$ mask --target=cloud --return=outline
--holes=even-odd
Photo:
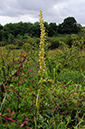
[[[39,11],[42,10],[43,12],[44,20],[48,22],[52,22],[61,23],[66,17],[73,16],[77,21],[78,19],[78,23],[83,24],[85,24],[84,22],[85,20],[84,15],[85,9],[84,4],[85,6],[85,0],[0,0],[0,23],[5,24],[9,22],[15,22],[23,20],[21,21],[26,22],[37,22],[35,21],[39,19]]]

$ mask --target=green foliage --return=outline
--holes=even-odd
[[[85,67],[84,69],[85,63],[85,59],[84,61],[85,54],[81,55],[80,51],[79,50],[75,45],[70,48],[63,43],[63,47],[64,48],[60,47],[58,49],[47,51],[46,58],[46,63],[48,74],[48,79],[44,82],[43,83],[40,100],[39,114],[37,117],[37,128],[46,128],[50,129],[55,128],[59,129],[61,128],[65,129],[70,128],[77,128],[78,124],[79,125],[81,129],[85,124],[83,114],[84,116],[85,106],[84,102],[85,98],[85,90],[84,86],[85,82]],[[36,113],[36,100],[38,93],[37,95],[39,88],[39,84],[38,83],[40,79],[40,77],[38,73],[38,58],[37,53],[36,51],[31,49],[28,51],[14,50],[10,51],[5,49],[4,47],[0,52],[2,51],[2,53],[0,59],[1,68],[0,71],[0,80],[1,84],[5,84],[7,94],[5,94],[5,90],[3,93],[4,99],[1,110],[2,112],[2,116],[3,116],[7,116],[9,113],[7,109],[10,108],[12,112],[13,110],[15,113],[11,119],[13,119],[21,123],[26,119],[24,118],[28,118],[28,122],[25,127],[30,128],[35,128],[34,117]],[[4,127],[5,129],[10,128],[20,128],[24,129],[24,126],[23,127],[19,127],[21,126],[14,122],[10,124],[5,125],[4,123],[6,123],[5,119],[2,117],[0,119],[1,119],[0,128]],[[17,74],[17,70],[19,70],[18,72]],[[3,61],[2,59],[3,56]]]
[[[48,27],[49,27],[48,30],[48,36],[50,37],[58,35],[57,34],[57,28],[58,28],[56,24],[57,23],[50,23]]]
[[[0,23],[0,41],[2,41],[2,31],[3,27]]]
[[[10,34],[8,36],[8,43],[11,44],[12,43],[14,39],[14,35]]]
[[[7,45],[6,44],[6,49],[9,50],[9,49],[12,50],[15,48],[15,45],[11,44]]]
[[[85,128],[85,58],[84,37],[76,35],[71,35],[72,43],[70,46],[67,40],[70,35],[64,36],[60,35],[56,38],[56,42],[54,37],[49,38],[51,40],[46,42],[45,37],[45,33],[42,22],[41,27],[42,31],[41,38],[33,38],[29,36],[23,38],[23,40],[19,34],[15,44],[19,45],[18,40],[22,42],[22,49],[17,50],[13,48],[12,44],[10,44],[9,49],[5,47],[0,47],[0,128],[9,129],[46,129],[80,129]],[[50,42],[55,41],[55,45],[58,39],[60,45],[57,49],[52,50],[48,49]],[[38,49],[39,39],[41,44]],[[23,23],[18,24],[21,26]],[[66,43],[63,41],[67,41]]]
[[[24,39],[26,35],[32,37],[38,37],[39,39],[40,35],[40,27],[39,22],[35,22],[34,24],[29,22],[26,23],[25,21],[25,23],[21,22],[17,23],[9,23],[3,26],[0,23],[0,41],[4,41],[3,45],[2,43],[3,46],[9,44],[9,43],[14,44],[13,40],[19,39],[18,40]],[[65,21],[62,24],[56,25],[56,23],[49,23],[48,25],[48,22],[44,22],[44,23],[46,34],[49,37],[59,36],[57,35],[61,34],[70,34],[77,33],[81,31],[82,32],[84,32],[84,27],[83,27],[79,24],[77,24],[77,20],[76,22],[75,18],[71,17],[69,17],[63,20]]]
[[[33,32],[32,36],[36,37],[40,37],[40,24],[39,26],[40,23],[39,22],[35,22],[33,25]]]
[[[48,38],[48,42],[52,45],[49,46],[49,49],[55,49],[59,47],[59,40],[57,38],[53,37],[52,38]]]
[[[61,24],[59,24],[58,28],[58,32],[64,34],[64,33],[68,34],[77,33],[81,30],[81,25],[77,24],[77,23],[74,17],[69,17],[63,20],[65,21]]]

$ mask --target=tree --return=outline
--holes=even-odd
[[[10,34],[14,35],[15,29],[15,28],[12,23],[11,23],[4,25],[2,32],[3,36],[3,40],[4,38],[7,39],[8,39],[9,35]]]
[[[46,34],[48,34],[48,22],[44,21],[44,25]]]
[[[56,23],[50,23],[49,26],[48,32],[48,36],[52,37],[53,36],[57,34],[57,27]]]
[[[32,36],[36,37],[40,37],[40,24],[39,26],[40,23],[39,22],[35,22],[33,25],[33,29]]]
[[[3,27],[0,23],[0,42],[2,39],[2,31]]]
[[[12,44],[10,43],[12,43],[14,39],[14,35],[10,34],[8,36],[8,43]]]
[[[60,24],[59,24],[58,28],[58,32],[61,33],[71,34],[72,33],[78,33],[79,32],[81,27],[80,27],[78,23],[77,25],[77,22],[74,17],[69,17],[65,19],[64,18],[64,22]]]

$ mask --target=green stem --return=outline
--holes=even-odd
[[[37,129],[37,119],[39,112],[40,104],[40,100],[42,88],[42,82],[41,82],[39,91],[38,92],[36,100],[36,108],[37,112],[36,110],[36,116],[34,117],[35,125],[35,129]]]

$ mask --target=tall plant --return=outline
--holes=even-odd
[[[40,88],[37,95],[36,102],[36,109],[35,122],[35,129],[37,128],[37,118],[39,114],[40,100],[41,92],[43,85],[43,81],[45,81],[44,75],[46,74],[47,76],[45,61],[45,53],[44,49],[45,43],[44,45],[45,41],[45,29],[44,24],[42,11],[40,9],[40,16],[39,14],[40,18],[39,20],[40,22],[40,28],[41,32],[40,41],[39,49],[40,47],[39,56],[39,66],[40,80],[39,82]]]

